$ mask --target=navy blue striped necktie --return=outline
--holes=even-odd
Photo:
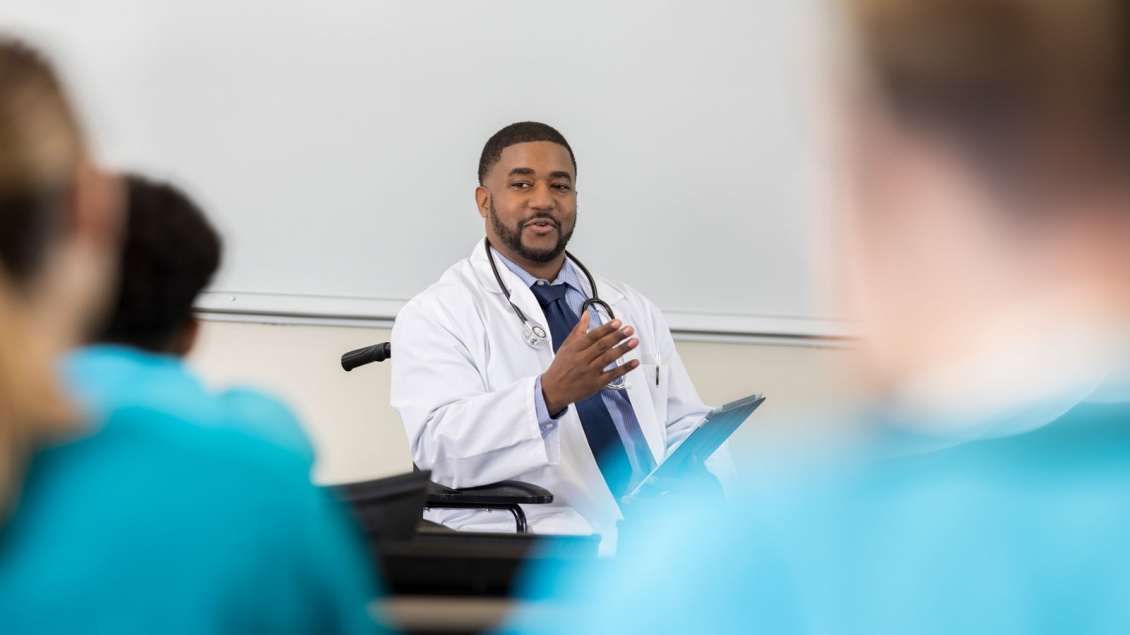
[[[617,499],[626,494],[632,471],[627,451],[600,392],[584,400],[576,402],[575,406],[591,450],[606,482]],[[579,318],[566,303],[565,296],[568,285],[534,284],[531,289],[543,310],[553,339],[553,348],[556,352],[578,323]]]

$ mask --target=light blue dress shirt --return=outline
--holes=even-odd
[[[641,433],[637,438],[629,432],[633,428],[639,431],[639,424],[628,397],[621,391],[604,388],[600,394],[627,452],[633,473],[633,482],[646,476],[655,465]],[[582,306],[587,299],[581,280],[581,276],[574,264],[567,258],[557,278],[552,282],[533,276],[492,248],[495,257],[502,261],[508,269],[516,275],[529,287],[539,284],[567,285],[568,289],[565,295],[565,302],[576,315],[580,315]],[[539,377],[535,385],[535,405],[543,437],[555,432],[561,417],[567,410],[563,410],[556,419],[548,411]],[[590,330],[603,324],[602,316],[593,306],[589,310],[591,317]]]

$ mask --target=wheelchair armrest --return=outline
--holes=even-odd
[[[553,494],[544,488],[529,483],[508,480],[484,486],[460,489],[453,489],[430,482],[425,504],[430,506],[441,507],[448,505],[478,507],[511,506],[521,504],[547,504],[553,502]]]

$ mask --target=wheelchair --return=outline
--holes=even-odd
[[[333,493],[351,509],[365,533],[372,553],[391,592],[400,595],[509,596],[518,571],[533,558],[550,558],[556,561],[596,558],[600,539],[598,535],[580,536],[536,535],[530,532],[522,505],[549,504],[554,495],[543,487],[518,481],[506,481],[473,488],[453,489],[431,482],[429,472],[414,467],[413,472],[375,480],[331,486]],[[459,532],[423,519],[424,509],[449,508],[505,510],[514,516],[516,533]],[[342,368],[348,372],[366,364],[385,361],[391,357],[391,343],[382,343],[345,353],[341,359]]]

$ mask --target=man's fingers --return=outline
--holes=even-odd
[[[589,324],[591,320],[591,316],[587,311],[582,315],[580,316],[578,321],[571,333],[569,337],[583,335],[587,332]]]
[[[633,334],[635,330],[631,327],[625,327],[622,329],[614,330],[593,343],[589,349],[589,361],[595,360],[607,352],[619,343]]]
[[[620,328],[621,324],[620,320],[613,320],[608,323],[597,327],[583,335],[582,348],[587,348],[591,346],[601,338],[615,331]],[[585,323],[586,329],[591,319],[591,315],[587,310],[584,316],[581,317],[578,326]]]
[[[616,347],[609,350],[599,357],[601,368],[608,366],[629,352],[639,344],[639,340],[634,338]]]
[[[600,382],[603,384],[609,384],[622,377],[632,370],[633,370],[641,363],[637,360],[630,360],[629,362],[602,373]]]

